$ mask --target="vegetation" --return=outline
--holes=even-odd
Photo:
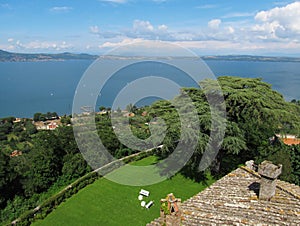
[[[179,174],[170,179],[160,183],[148,186],[140,187],[127,186],[114,183],[104,178],[102,178],[91,184],[63,203],[53,212],[48,215],[44,220],[35,222],[33,225],[81,225],[83,221],[85,225],[144,225],[148,223],[158,216],[160,205],[160,199],[164,197],[169,193],[172,192],[177,196],[185,200],[202,190],[214,181],[210,178],[204,182],[197,183]],[[147,202],[154,200],[154,205],[149,209],[141,207],[138,197],[140,189],[142,188],[150,191],[150,196],[142,199]],[[151,156],[133,163],[135,165],[149,165],[156,162],[156,158]]]
[[[283,172],[280,178],[300,185],[300,145],[286,146],[274,134],[292,134],[300,136],[300,106],[297,100],[286,102],[280,94],[271,89],[271,86],[260,79],[252,79],[224,76],[217,79],[222,88],[222,95],[215,87],[215,81],[207,80],[201,81],[202,89],[184,88],[179,96],[171,101],[162,100],[141,108],[129,104],[127,110],[133,114],[124,117],[122,110],[111,112],[110,108],[100,107],[102,114],[95,114],[96,125],[98,134],[102,142],[112,155],[118,158],[124,157],[136,152],[120,142],[113,129],[111,121],[111,114],[121,121],[128,117],[132,133],[144,141],[156,132],[157,136],[153,141],[156,145],[163,144],[163,148],[156,150],[155,154],[160,161],[169,156],[176,148],[181,136],[186,143],[191,143],[195,134],[199,137],[193,155],[182,170],[180,174],[167,181],[160,184],[161,188],[166,184],[165,189],[151,188],[157,191],[157,198],[163,197],[170,192],[170,186],[180,177],[178,184],[189,178],[199,182],[205,181],[207,173],[217,178],[227,173],[246,161],[252,159],[259,163],[266,159],[283,164]],[[67,185],[91,171],[78,149],[71,125],[71,116],[64,116],[60,118],[62,125],[53,131],[37,131],[33,123],[35,121],[51,120],[57,118],[57,114],[48,112],[47,114],[36,113],[33,119],[25,119],[17,120],[13,117],[0,119],[0,221],[5,222],[15,219],[26,211],[35,207]],[[212,123],[212,113],[207,97],[216,101],[216,109],[222,109],[219,99],[224,97],[226,110],[226,128],[223,142],[215,144],[211,149],[218,148],[219,152],[211,165],[204,171],[199,171],[199,164],[208,145],[211,140],[210,133],[225,121],[220,117],[216,117],[216,122]],[[182,134],[180,114],[186,114],[188,123],[190,118],[191,106],[185,104],[187,96],[193,100],[201,127],[195,128],[191,122],[186,132]],[[120,187],[102,179],[98,183],[106,184],[110,189],[115,190],[122,189],[133,197],[137,188]],[[121,200],[125,209],[132,205],[125,200]],[[190,193],[179,192],[178,196],[183,198]],[[93,145],[86,141],[87,149],[93,149]],[[124,140],[130,134],[122,133]],[[115,211],[104,206],[105,211]],[[168,173],[167,167],[161,173]],[[139,213],[142,209],[133,209]],[[178,157],[178,162],[183,161]],[[164,119],[164,125],[160,120]],[[175,108],[174,103],[179,107]],[[100,197],[104,198],[101,192]]]
[[[35,207],[49,196],[74,180],[90,171],[90,168],[80,154],[75,141],[72,128],[66,126],[60,127],[54,131],[37,131],[31,119],[23,119],[19,122],[15,121],[15,118],[6,118],[0,120],[0,129],[2,133],[0,144],[0,159],[1,163],[0,178],[0,218],[1,222],[12,220],[27,210]]]
[[[35,121],[44,121],[49,120],[58,119],[59,117],[56,112],[47,112],[46,114],[40,113],[35,113],[33,119]]]
[[[293,103],[299,105],[300,105],[300,100],[293,99],[292,101],[291,99],[291,103]]]
[[[83,54],[64,53],[54,54],[34,54],[18,53],[14,53],[1,50],[0,51],[0,62],[3,61],[42,61],[51,60],[55,61],[62,60],[94,60],[98,58],[99,57],[95,55]]]
[[[210,167],[210,171],[216,176],[221,176],[227,173],[246,161],[250,159],[255,159],[258,163],[264,159],[274,159],[273,154],[279,152],[280,147],[275,146],[278,144],[271,144],[270,140],[275,134],[288,133],[299,135],[299,116],[300,110],[299,106],[293,103],[289,103],[284,100],[281,94],[271,89],[271,86],[260,79],[252,79],[225,76],[219,77],[218,81],[223,90],[222,95],[215,87],[216,83],[210,80],[206,80],[201,82],[202,89],[186,88],[182,90],[182,96],[188,94],[192,99],[196,106],[199,117],[200,125],[200,138],[193,156],[183,170],[186,176],[194,178],[201,177],[201,173],[198,168],[199,163],[209,139],[211,129],[211,115],[207,97],[216,100],[220,99],[220,95],[225,98],[227,123],[224,140],[220,145],[218,155]],[[180,125],[178,117],[174,108],[169,101],[160,101],[155,103],[150,107],[149,114],[156,117],[158,116],[163,118],[168,126],[167,135],[163,142],[164,146],[162,151],[156,154],[162,158],[164,158],[173,152],[175,146],[180,134]],[[296,147],[287,147],[283,145],[286,148],[285,157],[286,168],[290,168],[285,172],[290,172],[290,177],[286,177],[287,173],[282,175],[282,179],[292,182],[298,182],[294,179],[298,173],[298,169],[293,167],[292,162],[297,162],[293,153]],[[272,152],[267,152],[267,150],[272,150]]]

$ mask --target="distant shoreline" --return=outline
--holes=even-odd
[[[204,60],[207,61],[212,60],[231,61],[245,61],[264,62],[300,62],[300,58],[298,57],[277,57],[261,56],[243,55],[225,55],[223,56],[206,56],[200,57]]]
[[[69,53],[69,52],[53,54],[47,53],[17,53],[0,50],[0,62],[35,62],[56,61],[79,60],[95,60],[99,58],[106,59],[116,59],[120,60],[133,59],[147,60],[147,57],[139,56],[128,56],[130,57],[123,56],[119,56],[105,55],[101,56],[84,53]],[[300,57],[269,56],[245,55],[207,55],[203,56],[199,56],[201,59],[206,61],[211,60],[234,61],[250,61],[273,62],[300,62]],[[163,57],[151,57],[151,60],[160,59]],[[186,58],[185,56],[181,58]],[[170,57],[167,58],[170,59]]]
[[[96,55],[92,55],[83,53],[77,54],[67,52],[63,53],[54,54],[40,53],[16,53],[0,50],[0,62],[35,62],[52,61],[56,61],[77,60],[94,60],[98,58],[98,56]]]

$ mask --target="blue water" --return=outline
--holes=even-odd
[[[85,71],[92,62],[84,60],[73,61],[51,62],[0,62],[0,117],[12,116],[21,117],[32,117],[35,112],[56,112],[61,115],[71,113],[73,98],[77,85]],[[259,62],[237,61],[215,61],[211,60],[206,62],[216,76],[227,75],[246,77],[261,77],[266,82],[270,83],[274,89],[283,94],[286,100],[296,99],[300,99],[300,63],[288,62]],[[136,73],[130,68],[121,76],[116,76],[111,79],[109,88],[104,87],[101,93],[101,100],[98,101],[98,106],[102,105],[108,106],[118,92],[118,90],[141,74],[149,76],[149,72],[155,73],[159,71],[161,67],[157,67],[153,72],[153,67],[149,64],[140,68],[141,72],[135,68]],[[182,72],[173,68],[163,68],[165,77],[171,79],[182,86],[190,86],[195,85]]]
[[[21,117],[33,117],[33,114],[37,112],[56,112],[60,114],[70,113],[72,109],[72,101],[76,87],[82,75],[91,62],[89,61],[66,61],[62,62],[0,62],[0,117],[12,116]]]
[[[238,61],[206,61],[207,65],[209,66],[216,76],[227,75],[244,77],[257,78],[262,78],[266,82],[272,85],[273,89],[281,93],[287,101],[294,99],[300,99],[300,63],[294,62],[260,62]]]

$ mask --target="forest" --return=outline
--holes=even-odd
[[[131,131],[136,137],[146,140],[153,133],[160,133],[161,128],[159,124],[151,130],[149,126],[154,119],[161,118],[166,126],[166,135],[159,144],[163,144],[163,148],[156,150],[155,154],[160,159],[164,159],[172,154],[178,144],[178,140],[183,138],[183,142],[191,142],[192,133],[199,136],[192,155],[185,165],[181,170],[182,174],[199,182],[209,173],[218,179],[252,158],[257,164],[266,159],[278,164],[283,164],[283,172],[279,179],[300,185],[300,145],[286,145],[279,139],[278,134],[291,134],[300,137],[300,100],[285,101],[282,95],[272,89],[271,85],[264,82],[259,78],[245,78],[225,76],[218,78],[218,82],[222,89],[222,93],[215,89],[216,81],[206,80],[200,82],[201,89],[193,88],[183,88],[179,96],[175,97],[173,101],[165,100],[156,101],[149,106],[139,107],[130,104],[127,109],[130,114],[125,116],[121,110],[111,112],[111,108],[100,107],[102,114],[94,114],[98,134],[103,144],[115,158],[120,158],[139,151],[130,148],[120,142],[114,131],[111,120],[112,113],[117,118],[129,120]],[[74,136],[71,115],[60,116],[61,125],[56,130],[37,130],[32,122],[39,120],[44,121],[59,117],[54,113],[36,113],[32,119],[22,119],[17,121],[15,117],[0,118],[0,222],[11,221],[27,210],[35,207],[41,202],[78,178],[86,174],[92,170],[81,154]],[[213,139],[209,135],[223,122],[226,126],[223,141],[210,148],[218,148],[219,150],[209,167],[202,171],[198,168],[208,143]],[[192,100],[199,120],[199,127],[190,126],[186,133],[181,134],[181,121],[178,110],[188,115],[190,107],[184,101],[187,97]],[[226,116],[224,122],[224,118],[216,116],[212,127],[213,112],[208,99],[216,100],[215,109],[221,109],[220,98],[224,99]],[[174,100],[179,107],[174,107]],[[129,135],[125,133],[124,138]]]

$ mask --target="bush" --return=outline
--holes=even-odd
[[[70,197],[89,184],[93,183],[98,177],[98,174],[94,172],[91,172],[80,178],[64,189],[58,193],[54,195],[42,203],[38,208],[31,210],[27,211],[23,214],[17,219],[17,225],[30,225],[34,220],[39,219],[43,219],[61,203]]]
[[[94,171],[89,173],[78,179],[66,187],[61,191],[57,193],[42,203],[39,207],[32,210],[26,212],[20,216],[17,220],[17,225],[29,225],[35,220],[39,219],[43,219],[60,204],[68,198],[75,194],[80,190],[86,186],[93,183],[97,179],[101,176],[96,172]],[[130,156],[124,157],[122,160],[126,163],[139,160],[153,154],[155,150],[150,150],[152,151],[138,153]]]

